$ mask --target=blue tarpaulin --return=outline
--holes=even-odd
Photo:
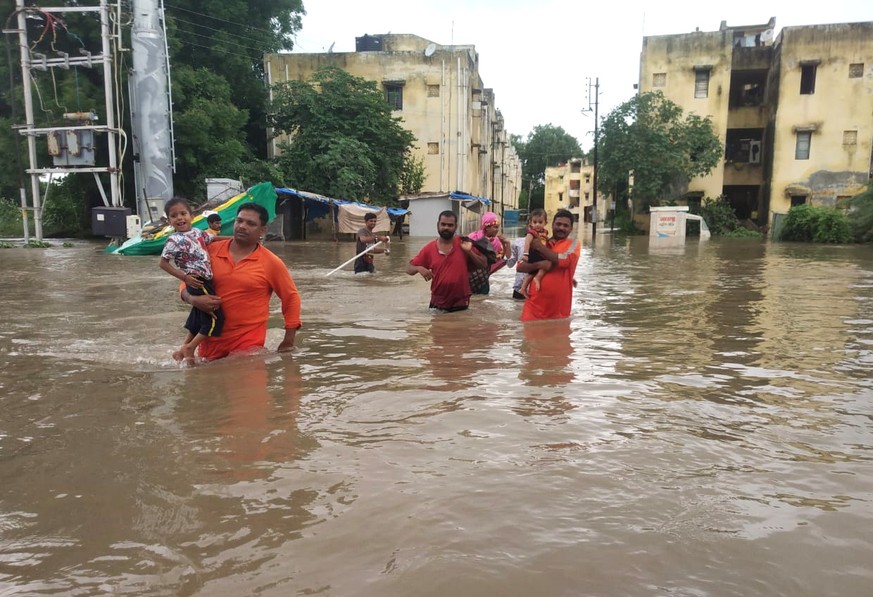
[[[479,201],[486,205],[490,205],[491,201],[484,197],[475,196],[457,191],[449,193],[451,199],[462,201]]]
[[[332,198],[317,194],[289,188],[275,188],[276,193],[281,197],[295,197],[312,202],[307,207],[306,220],[308,221],[325,216],[329,213],[331,204],[337,206],[346,204],[352,204],[364,208],[372,209],[378,211],[383,207],[370,204],[337,199]],[[388,207],[385,211],[392,216],[400,216],[410,213],[408,209]]]

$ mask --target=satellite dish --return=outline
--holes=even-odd
[[[437,47],[435,43],[432,43],[428,45],[424,51],[424,56],[429,57],[433,55]]]

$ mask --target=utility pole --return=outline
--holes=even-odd
[[[24,125],[12,124],[27,140],[29,167],[25,172],[31,176],[32,208],[25,205],[26,199],[22,193],[22,212],[32,209],[36,241],[41,241],[43,236],[42,222],[43,209],[39,176],[74,173],[92,173],[105,206],[121,207],[122,203],[120,192],[116,136],[121,132],[115,123],[115,92],[113,88],[113,54],[111,46],[121,35],[111,29],[110,24],[120,22],[120,2],[111,6],[112,0],[100,0],[99,5],[79,6],[61,6],[44,9],[24,5],[24,0],[16,0],[17,29],[5,33],[18,33],[22,78],[22,88],[26,121]],[[95,125],[96,114],[89,112],[63,113],[66,126],[36,127],[35,120],[32,83],[33,71],[52,72],[56,69],[85,68],[96,68],[102,66],[103,74],[106,125]],[[78,56],[55,50],[51,54],[40,52],[39,40],[32,43],[28,37],[26,15],[35,13],[45,18],[56,18],[55,14],[80,13],[93,13],[100,25],[101,49],[100,54],[93,54],[83,48]],[[94,166],[95,134],[106,134],[107,140],[108,166]],[[40,167],[37,160],[36,138],[45,136],[54,167]],[[107,197],[99,173],[109,174],[111,196]]]
[[[592,212],[592,240],[596,237],[598,214],[597,208],[598,198],[597,184],[598,162],[598,145],[599,123],[599,77],[595,78],[593,98],[591,92],[591,82],[589,78],[589,107],[582,112],[589,112],[593,110],[595,122],[594,135],[593,158],[593,178],[592,183],[593,189]]]
[[[145,221],[159,219],[163,212],[163,204],[173,196],[173,174],[175,170],[174,142],[171,112],[171,93],[167,45],[164,29],[165,22],[163,0],[132,0],[133,21],[131,41],[133,67],[130,73],[129,84],[131,100],[131,119],[133,132],[134,166],[138,212]]]

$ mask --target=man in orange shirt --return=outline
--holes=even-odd
[[[531,250],[538,252],[545,260],[533,263],[518,263],[517,271],[528,273],[541,269],[546,271],[539,289],[533,288],[524,306],[521,319],[525,321],[566,318],[570,316],[572,304],[572,294],[575,283],[574,277],[581,250],[579,241],[568,238],[573,228],[573,215],[568,211],[563,209],[558,210],[552,221],[553,236],[544,246],[538,239],[531,242]]]
[[[235,220],[232,239],[224,242],[214,242],[207,246],[213,269],[215,295],[191,296],[186,290],[182,290],[182,300],[203,311],[209,312],[221,307],[226,316],[222,336],[203,340],[199,346],[199,356],[206,360],[220,359],[236,352],[241,352],[264,347],[266,336],[270,298],[274,292],[281,299],[285,334],[277,350],[283,352],[293,349],[297,330],[301,327],[300,315],[301,299],[289,271],[280,258],[259,244],[266,231],[268,216],[266,209],[256,203],[247,203],[240,206]]]

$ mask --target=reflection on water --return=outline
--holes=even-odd
[[[271,246],[289,265],[303,296],[304,326],[294,355],[270,352],[180,370],[171,359],[187,311],[154,258],[106,256],[97,245],[0,251],[4,321],[0,332],[0,594],[396,595],[647,595],[662,592],[690,595],[867,595],[873,576],[873,545],[866,530],[873,522],[873,260],[867,247],[821,247],[722,240],[651,249],[646,239],[585,239],[572,319],[520,324],[521,303],[511,300],[512,271],[497,272],[488,297],[475,297],[470,311],[452,314],[429,313],[427,282],[403,273],[406,262],[428,239],[404,239],[377,260],[375,275],[325,274],[353,255],[354,243],[306,242]],[[277,302],[267,348],[278,345],[281,319]]]

